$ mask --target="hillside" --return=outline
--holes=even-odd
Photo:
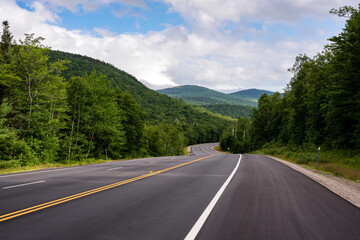
[[[140,82],[134,77],[124,71],[120,70],[113,66],[104,62],[84,56],[58,51],[51,51],[51,60],[54,61],[58,59],[66,59],[72,62],[67,65],[68,69],[63,74],[66,80],[73,76],[81,76],[84,74],[89,74],[95,70],[98,73],[105,74],[113,87],[118,87],[123,91],[128,92],[131,96],[135,98],[147,116],[147,123],[151,125],[157,125],[161,123],[175,124],[180,125],[186,131],[196,126],[196,130],[193,130],[193,133],[185,134],[191,144],[199,142],[213,141],[217,141],[219,134],[226,125],[230,124],[231,120],[227,118],[216,115],[206,110],[197,108],[187,104],[180,100],[172,98],[148,88]],[[200,139],[200,132],[201,126],[205,129],[213,133],[212,135],[204,136]]]
[[[251,117],[252,109],[252,107],[248,106],[239,105],[225,104],[207,104],[200,107],[202,107],[213,113],[217,113],[223,116],[228,116],[232,118],[237,119],[240,117]]]
[[[30,33],[20,45],[13,46],[10,41],[6,42],[6,55],[0,52],[0,58],[8,60],[0,62],[1,73],[3,77],[0,82],[0,130],[3,140],[0,145],[0,169],[15,168],[50,163],[90,162],[106,158],[114,159],[153,156],[182,155],[186,145],[209,142],[217,142],[225,129],[234,123],[233,119],[212,113],[205,109],[192,106],[180,100],[171,98],[148,88],[127,73],[101,61],[87,57],[58,51],[52,51],[41,44],[42,39],[36,38]]]
[[[158,90],[158,92],[165,94],[171,97],[181,99],[190,104],[195,105],[218,104],[224,104],[243,105],[247,106],[256,107],[257,103],[257,98],[250,98],[234,95],[222,93],[220,92],[203,87],[191,85],[186,85],[182,86]]]
[[[261,95],[265,93],[271,96],[274,92],[269,91],[257,89],[250,89],[228,94],[223,93],[203,87],[192,85],[186,85],[158,90],[158,92],[165,94],[171,97],[181,99],[190,104],[195,105],[223,104],[241,105],[253,107],[257,107],[257,101]]]
[[[259,99],[261,95],[265,93],[269,95],[271,95],[275,93],[270,91],[265,90],[253,89],[246,89],[248,90],[243,90],[233,93],[230,94],[230,95],[244,98],[249,99]]]

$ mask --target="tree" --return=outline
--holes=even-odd
[[[327,131],[330,139],[333,139],[332,143],[333,147],[340,148],[356,148],[360,147],[360,69],[360,3],[358,8],[355,8],[347,6],[343,7],[338,10],[333,10],[330,12],[337,14],[341,17],[347,17],[346,24],[342,32],[337,36],[330,38],[331,43],[326,47],[335,55],[330,64],[331,72],[330,79],[332,83],[330,87],[328,96],[329,102],[329,110],[326,116],[326,121],[328,126]]]
[[[144,141],[143,137],[146,115],[142,110],[135,100],[131,95],[127,93],[123,93],[120,89],[116,89],[115,95],[115,99],[119,111],[122,112],[122,118],[121,123],[124,129],[126,138],[126,147],[124,150],[124,155],[133,156],[140,156],[144,154]]]
[[[121,122],[123,118],[123,112],[118,109],[115,93],[110,87],[105,75],[99,75],[95,72],[89,75],[86,74],[82,77],[74,77],[70,79],[67,90],[69,110],[68,114],[70,119],[69,124],[67,128],[69,132],[66,142],[67,150],[67,156],[69,160],[93,157],[98,157],[103,156],[107,150],[110,158],[120,158],[125,144],[125,138],[123,128]]]
[[[5,21],[2,22],[3,28],[2,34],[1,37],[1,48],[0,46],[1,51],[2,61],[1,62],[5,64],[9,64],[11,61],[13,49],[12,44],[13,46],[13,36],[10,30],[9,22],[5,20]]]
[[[271,122],[272,112],[271,99],[267,94],[263,94],[258,101],[258,107],[257,109],[253,109],[252,118],[252,126],[251,131],[252,141],[256,148],[260,147],[264,144],[271,141],[272,138],[271,133]]]
[[[12,71],[13,65],[13,43],[14,45],[12,33],[10,31],[9,22],[7,21],[3,21],[2,23],[3,27],[2,36],[1,34],[0,55],[0,104],[1,104],[4,98],[8,97],[8,92],[12,82],[16,82],[17,80]]]

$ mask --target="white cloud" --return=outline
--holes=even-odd
[[[357,0],[349,0],[345,2],[342,0],[274,0],[254,0],[250,1],[246,0],[162,0],[165,2],[170,3],[172,7],[172,11],[179,12],[188,19],[201,21],[201,16],[200,12],[204,13],[217,19],[223,21],[227,21],[240,22],[242,18],[250,18],[257,21],[268,21],[272,22],[277,21],[293,21],[298,20],[304,17],[315,16],[327,17],[328,13],[331,8],[337,8],[345,4],[352,5],[357,5]]]
[[[130,73],[149,86],[156,88],[160,88],[184,84],[196,84],[227,92],[253,87],[281,91],[290,79],[290,75],[287,71],[291,66],[296,56],[300,53],[306,53],[311,56],[321,51],[327,36],[322,29],[320,42],[316,36],[288,36],[275,38],[269,41],[264,38],[269,35],[271,23],[265,23],[263,29],[256,29],[242,25],[243,18],[259,16],[267,21],[294,20],[305,16],[325,14],[331,8],[341,4],[339,0],[303,0],[291,1],[279,0],[273,1],[257,0],[250,1],[238,0],[165,0],[172,5],[172,11],[180,12],[188,21],[192,28],[167,26],[165,30],[140,34],[118,34],[110,31],[100,26],[94,29],[98,36],[79,30],[69,30],[54,25],[58,19],[55,11],[48,7],[49,3],[74,10],[88,3],[93,3],[97,6],[114,2],[145,8],[147,4],[141,0],[137,1],[123,0],[101,0],[93,1],[87,0],[67,1],[53,0],[38,2],[33,4],[34,11],[28,11],[17,6],[14,0],[0,0],[0,15],[5,19],[9,20],[11,29],[16,38],[23,37],[23,33],[33,33],[46,38],[46,44],[55,49],[85,55],[108,62]],[[236,23],[235,28],[224,32],[217,30],[227,21],[232,21]],[[247,34],[258,37],[250,39],[242,38]],[[303,28],[295,22],[293,26],[297,28]],[[340,31],[340,25],[332,31]],[[315,35],[320,31],[316,28]]]

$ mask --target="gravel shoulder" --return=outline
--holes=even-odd
[[[315,181],[319,183],[333,192],[351,203],[359,208],[360,208],[360,184],[346,179],[328,174],[315,170],[311,170],[301,166],[286,161],[281,159],[270,156],[269,157],[288,166],[293,169],[309,177]]]

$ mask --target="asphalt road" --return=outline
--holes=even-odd
[[[307,177],[272,159],[258,155],[241,155],[221,154],[211,149],[215,144],[196,145],[192,148],[195,155],[187,156],[152,158],[112,162],[100,164],[4,175],[0,175],[0,239],[141,239],[230,239],[360,239],[360,209],[354,206]]]

